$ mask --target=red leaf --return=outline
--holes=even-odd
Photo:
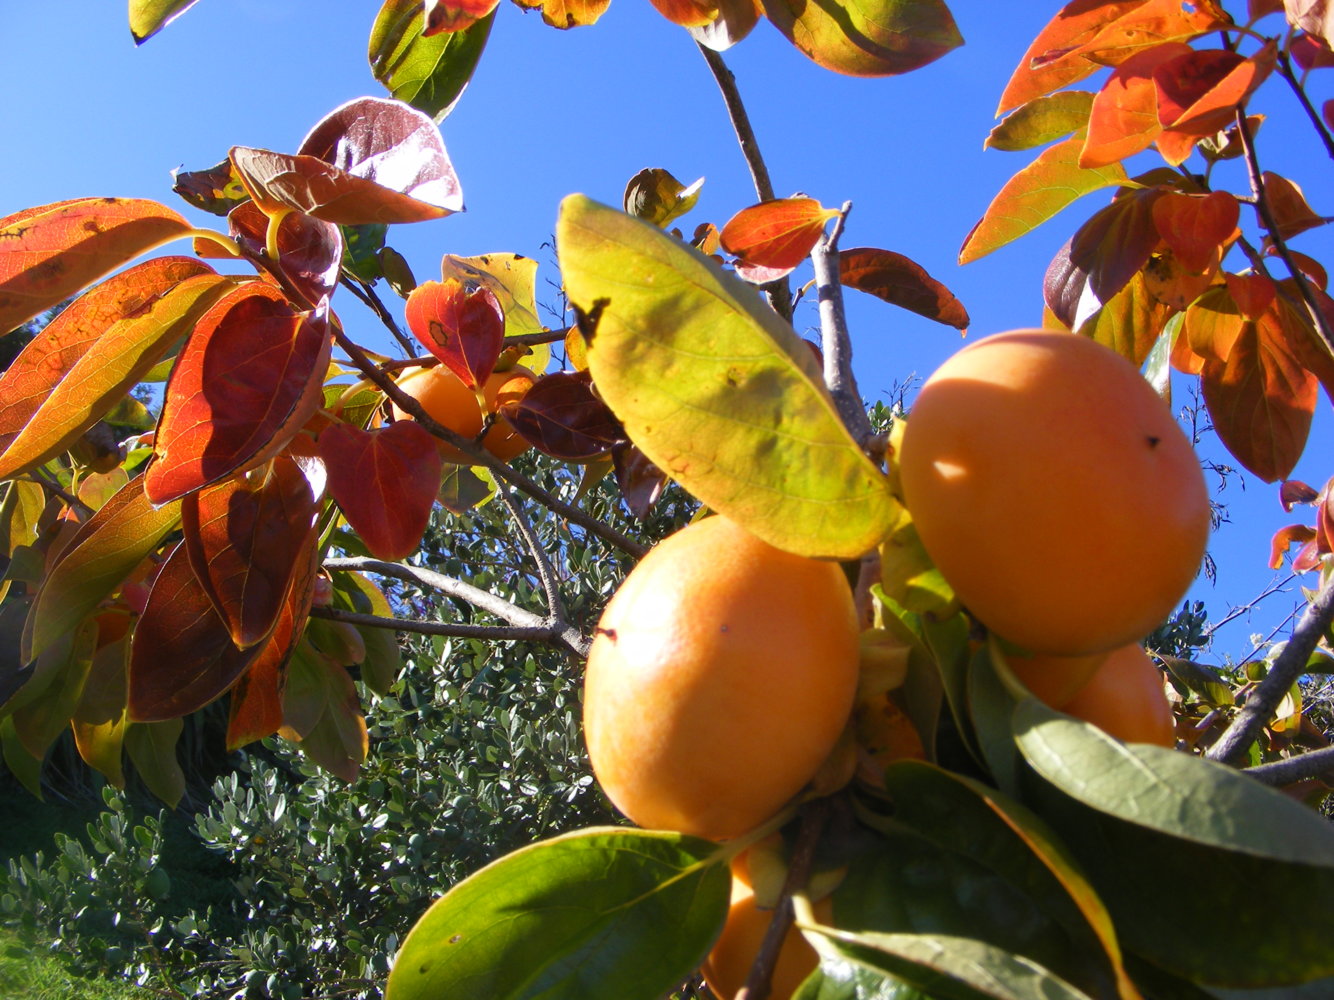
[[[585,461],[608,452],[617,443],[627,438],[623,427],[603,401],[593,391],[591,377],[585,372],[556,372],[541,376],[518,402],[502,406],[501,413],[524,438],[546,454],[568,461]]]
[[[970,321],[967,312],[960,301],[941,283],[930,277],[926,270],[905,256],[890,251],[872,248],[857,248],[839,252],[840,280],[844,286],[857,289],[941,323],[966,331]]]
[[[790,271],[804,260],[822,237],[826,223],[839,214],[836,210],[825,209],[818,201],[808,198],[788,198],[763,202],[740,211],[725,225],[721,233],[721,245],[728,252],[742,259],[747,264]]]
[[[260,652],[260,645],[241,651],[230,641],[229,631],[191,570],[184,543],[178,544],[157,575],[144,612],[134,630],[130,657],[128,712],[131,722],[163,721],[186,715],[208,704],[231,687]]]
[[[1235,111],[1268,75],[1274,64],[1274,49],[1269,44],[1249,60],[1235,53],[1222,50],[1192,51],[1162,63],[1153,73],[1158,92],[1158,117],[1163,127],[1184,135],[1209,136],[1226,127],[1235,117]]]
[[[472,389],[483,385],[492,372],[502,350],[505,325],[504,311],[497,297],[489,287],[450,278],[443,282],[429,281],[417,286],[408,298],[405,317],[413,333],[424,346]]]
[[[425,5],[424,24],[421,34],[423,38],[442,33],[449,33],[464,30],[491,13],[498,6],[499,0],[426,0]]]
[[[146,491],[153,504],[164,503],[261,462],[275,454],[323,403],[322,385],[332,349],[324,308],[299,313],[270,285],[250,281],[222,298],[199,322],[179,356],[168,386],[156,437],[154,457],[145,474]]]
[[[1283,556],[1292,545],[1302,545],[1303,549],[1298,558],[1304,555],[1307,543],[1314,541],[1316,537],[1316,529],[1306,525],[1288,525],[1276,532],[1271,541],[1269,568],[1276,570],[1282,568]],[[1294,560],[1294,569],[1297,569],[1296,560]]]
[[[1290,512],[1293,506],[1300,504],[1311,504],[1320,498],[1320,493],[1309,485],[1301,481],[1288,479],[1283,481],[1280,486],[1280,502],[1285,512]]]
[[[246,257],[263,268],[275,270],[288,287],[311,306],[333,293],[337,285],[343,257],[343,240],[338,226],[301,213],[289,213],[282,217],[277,233],[278,259],[276,264],[268,258],[265,249],[269,218],[253,201],[246,201],[228,215],[229,230]]]
[[[25,210],[0,219],[0,333],[8,332],[74,294],[82,288],[143,253],[171,239],[185,235],[192,228],[179,214],[153,201],[139,199],[85,198],[59,202]]]
[[[1154,70],[1164,62],[1192,51],[1185,43],[1169,42],[1136,54],[1115,69],[1093,101],[1088,130],[1078,164],[1084,168],[1104,166],[1116,162],[1148,148],[1161,131],[1158,115],[1156,86],[1153,79]]]
[[[1164,193],[1158,189],[1151,188],[1127,191],[1091,217],[1072,238],[1070,257],[1074,264],[1088,273],[1090,286],[1100,301],[1107,302],[1129,282],[1131,278],[1143,268],[1160,242],[1160,237],[1153,221],[1153,203]]]
[[[318,450],[328,472],[329,490],[355,532],[378,559],[401,560],[416,550],[426,529],[441,478],[442,462],[433,436],[413,421],[398,421],[382,428],[366,432],[348,423],[338,423],[324,430],[318,440]]]
[[[1290,53],[1293,60],[1303,71],[1334,66],[1334,54],[1328,46],[1313,36],[1303,34],[1294,39],[1290,47]]]
[[[1152,212],[1155,228],[1183,266],[1194,273],[1202,273],[1217,260],[1220,249],[1232,241],[1239,217],[1239,206],[1235,198],[1227,192],[1217,191],[1204,196],[1196,196],[1167,192],[1154,202]]]
[[[181,502],[182,528],[188,556],[196,576],[228,627],[233,644],[243,650],[261,641],[272,632],[293,579],[301,565],[308,538],[319,511],[324,489],[324,471],[319,462],[308,459],[301,463],[285,455],[278,455],[264,468],[251,475],[233,477],[190,494]]]

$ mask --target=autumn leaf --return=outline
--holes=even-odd
[[[1162,130],[1158,112],[1158,92],[1153,73],[1162,63],[1193,51],[1183,43],[1165,43],[1134,55],[1115,68],[1094,100],[1090,114],[1088,132],[1079,161],[1081,167],[1092,168],[1111,164],[1148,148]]]
[[[487,286],[450,278],[443,282],[426,282],[417,286],[408,298],[405,315],[411,331],[425,347],[470,388],[475,389],[484,384],[494,369],[502,349],[505,330],[504,312],[494,292]]]
[[[540,10],[545,23],[551,26],[562,30],[594,24],[610,6],[610,0],[516,0],[520,7],[532,10]]]
[[[1220,249],[1230,243],[1236,230],[1240,209],[1235,197],[1225,191],[1217,191],[1201,196],[1167,192],[1154,202],[1152,211],[1154,226],[1185,269],[1198,273],[1204,272],[1218,257]]]
[[[1055,94],[1035,98],[1015,110],[993,128],[983,147],[1006,151],[1018,151],[1048,144],[1087,127],[1095,95],[1086,91],[1062,91]]]
[[[719,5],[717,0],[649,0],[657,11],[674,24],[684,27],[701,27],[714,21],[719,16]]]
[[[1146,264],[1162,238],[1154,224],[1152,205],[1163,193],[1157,188],[1123,191],[1111,204],[1098,211],[1080,228],[1071,241],[1070,260],[1087,273],[1089,286],[1100,301],[1105,302],[1118,293]]]
[[[481,19],[491,14],[498,7],[499,0],[425,0],[423,37],[428,37],[441,33],[451,33],[465,30]]]
[[[941,323],[966,332],[970,321],[968,314],[962,303],[942,284],[934,279],[919,265],[901,254],[873,248],[854,248],[839,253],[840,281],[846,287],[857,289]]]
[[[804,54],[823,67],[848,75],[877,77],[909,72],[936,60],[964,42],[948,8],[942,0],[825,0],[819,4],[795,0],[763,0],[764,13],[783,35]]]
[[[136,45],[141,44],[194,4],[197,0],[129,0],[129,26]]]

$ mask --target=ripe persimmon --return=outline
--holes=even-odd
[[[705,981],[720,1000],[732,1000],[745,984],[773,917],[773,910],[758,908],[753,890],[740,878],[734,876],[728,916],[721,934],[701,968]],[[818,964],[818,954],[794,924],[788,929],[779,950],[771,981],[769,1000],[788,1000]],[[832,923],[832,898],[826,897],[814,902],[812,908],[817,919],[824,924]]]
[[[1087,682],[1073,696],[1056,707],[1059,711],[1091,723],[1123,742],[1149,743],[1172,748],[1176,745],[1173,710],[1165,692],[1163,675],[1143,648],[1132,642],[1110,653]]]
[[[858,678],[858,623],[848,582],[837,564],[810,559],[773,548],[727,518],[714,516],[688,526],[657,545],[626,578],[602,615],[588,658],[584,692],[585,734],[593,770],[610,801],[636,824],[720,840],[742,835],[771,817],[811,779],[832,751],[849,719]]]
[[[433,419],[466,438],[473,439],[481,432],[485,418],[507,402],[521,398],[537,379],[529,369],[520,366],[492,373],[483,384],[482,393],[487,406],[484,414],[476,393],[443,364],[414,371],[398,380],[398,386],[419,402]],[[499,460],[508,461],[527,451],[530,445],[503,416],[498,415],[482,441],[482,446]],[[471,464],[471,459],[459,449],[443,441],[436,442],[444,461],[459,464]],[[409,415],[393,404],[392,411],[395,419],[408,419]]]
[[[1107,651],[1142,638],[1169,615],[1197,573],[1210,529],[1208,492],[1195,454],[1168,407],[1133,366],[1110,349],[1077,334],[1023,329],[986,338],[956,353],[927,380],[909,415],[900,450],[901,488],[925,549],[966,608],[995,633],[1031,651],[1071,656]]]
[[[1035,697],[1054,707],[1059,707],[1076,694],[1091,678],[1109,654],[1104,651],[1080,656],[1066,657],[1043,653],[1029,654],[1017,653],[1007,656],[1007,666]]]

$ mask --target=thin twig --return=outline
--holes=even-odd
[[[1233,721],[1207,753],[1209,759],[1234,765],[1239,762],[1296,680],[1304,673],[1309,657],[1334,619],[1334,576],[1325,582],[1307,607],[1286,645],[1273,662],[1266,676],[1249,695]]]
[[[329,558],[323,565],[328,569],[366,572],[414,583],[464,601],[518,628],[528,630],[559,641],[577,655],[585,656],[590,642],[568,622],[545,618],[518,606],[494,594],[452,577],[421,567],[361,557]],[[384,627],[409,628],[395,623]]]
[[[516,523],[536,565],[537,573],[545,594],[550,622],[563,621],[566,615],[552,563],[536,534],[526,513],[505,482],[497,481],[497,492]]]
[[[860,397],[852,367],[852,342],[847,325],[841,286],[838,242],[852,203],[844,203],[831,231],[824,236],[811,253],[821,321],[824,379],[845,425],[856,440],[864,446],[873,436],[873,430]]]
[[[1246,774],[1265,784],[1277,787],[1308,779],[1334,774],[1334,745],[1312,751],[1282,760],[1259,765],[1245,770]]]
[[[698,42],[697,46],[705,59],[723,96],[727,112],[749,170],[758,199],[762,202],[775,199],[775,193],[768,170],[734,76],[719,53]],[[783,319],[790,321],[792,317],[792,297],[787,277],[764,286],[771,305]]]
[[[475,464],[484,466],[530,497],[596,536],[637,558],[642,557],[648,549],[573,505],[561,500],[481,447],[477,442],[462,436],[432,418],[416,399],[405,392],[356,345],[337,324],[331,324],[335,340],[356,367],[401,409],[410,415],[431,433],[462,451]]]
[[[1329,156],[1334,159],[1334,138],[1326,127],[1320,115],[1311,102],[1304,88],[1294,74],[1288,52],[1280,50],[1278,54],[1278,62],[1280,73],[1288,83],[1299,101],[1325,147]]]
[[[92,508],[80,499],[63,488],[58,482],[44,474],[41,469],[36,469],[28,474],[27,478],[31,481],[44,488],[63,501],[72,509],[83,512],[81,517],[91,516],[94,512]]]
[[[350,278],[346,273],[340,277],[340,283],[363,302],[381,320],[409,357],[416,353],[417,345],[405,335],[388,309],[370,284]]]

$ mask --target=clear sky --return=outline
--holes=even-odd
[[[76,0],[69,4],[0,4],[6,71],[0,81],[0,126],[10,154],[0,161],[0,214],[86,194],[151,197],[183,209],[170,190],[170,170],[211,167],[236,143],[291,152],[321,115],[352,97],[384,93],[367,68],[366,41],[379,2],[287,0],[203,0],[139,49],[130,40],[123,2]],[[1054,252],[1109,195],[1096,192],[1030,236],[962,269],[955,263],[959,245],[997,190],[1032,154],[982,151],[1001,89],[1029,42],[1059,7],[1058,1],[1016,4],[957,0],[952,7],[967,45],[929,67],[900,78],[858,81],[812,65],[765,23],[725,56],[737,76],[779,195],[801,191],[829,205],[854,202],[844,246],[876,246],[910,255],[958,294],[973,318],[970,338],[1040,322],[1041,278]],[[723,221],[756,199],[713,80],[687,34],[663,20],[644,0],[616,0],[594,27],[561,32],[504,3],[474,81],[441,129],[466,195],[467,212],[433,223],[395,228],[389,238],[423,280],[434,278],[440,255],[514,251],[542,260],[539,281],[557,278],[549,242],[561,196],[576,191],[618,205],[627,179],[643,167],[665,167],[685,182],[706,177],[699,205],[680,225]],[[1242,473],[1221,494],[1231,517],[1211,545],[1221,580],[1195,588],[1215,619],[1257,595],[1274,577],[1265,567],[1272,532],[1307,512],[1282,513],[1275,488]],[[909,376],[923,377],[963,343],[955,331],[850,292],[858,377],[864,397],[882,399]],[[1317,212],[1334,211],[1329,159],[1276,79],[1266,85],[1255,108],[1271,115],[1258,137],[1263,165],[1297,179]],[[1269,598],[1252,617],[1222,632],[1215,654],[1244,655],[1250,632],[1266,632],[1286,616],[1299,594]],[[1312,443],[1294,475],[1318,487],[1332,474],[1330,401],[1321,396]],[[1334,266],[1334,236],[1319,230],[1300,237],[1294,247]],[[373,319],[351,300],[335,303],[352,333],[379,339]],[[1312,87],[1317,103],[1334,93],[1327,69]],[[808,306],[797,315],[798,332],[812,332],[816,313]],[[1156,166],[1154,154],[1142,154],[1130,171]],[[1080,545],[1080,539],[1053,539],[1052,545]],[[201,226],[220,222],[197,214]]]

